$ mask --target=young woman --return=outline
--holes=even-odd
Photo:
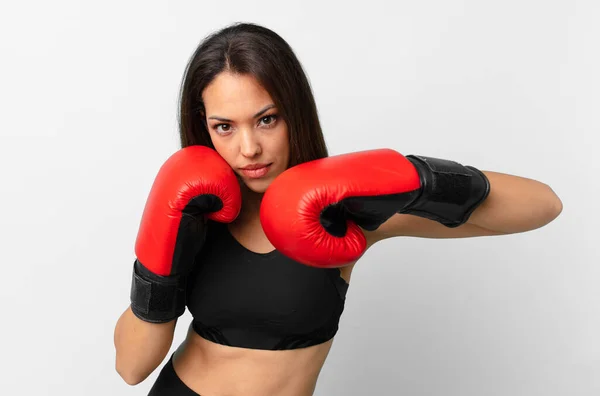
[[[455,162],[387,152],[356,153],[337,158],[328,156],[313,96],[306,77],[290,46],[276,33],[255,24],[235,24],[215,33],[202,42],[190,60],[182,84],[180,110],[181,150],[168,159],[156,178],[145,208],[137,241],[130,305],[120,317],[115,329],[116,370],[130,386],[142,382],[163,362],[171,347],[177,318],[188,308],[193,317],[186,339],[163,367],[149,395],[181,395],[312,396],[320,372],[336,334],[352,272],[358,258],[377,241],[392,237],[458,238],[510,234],[539,228],[555,219],[562,210],[561,202],[549,186],[537,181],[463,166]],[[328,191],[328,183],[336,184],[333,189],[351,190],[349,199],[340,204],[334,196],[325,199],[314,217],[317,233],[294,219],[299,190],[312,206],[320,198],[311,198],[313,183]],[[326,241],[319,239],[306,243],[307,237],[328,233],[333,241],[344,237],[346,224],[353,224],[356,241],[331,247],[328,252],[318,252]],[[272,184],[271,199],[261,207],[263,195]],[[353,255],[344,254],[354,245],[361,245]]]

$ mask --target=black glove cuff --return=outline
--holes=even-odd
[[[182,315],[185,311],[185,278],[181,276],[161,276],[153,273],[148,270],[136,259],[134,264],[130,297],[132,310],[135,315],[142,320],[153,323],[165,323],[175,319]]]
[[[422,156],[410,155],[405,158],[410,160],[417,169],[421,179],[421,194],[409,205],[400,212],[411,214],[436,221],[450,228],[458,227],[467,221],[475,209],[483,203],[489,194],[490,190],[490,182],[484,173],[471,166],[465,166],[453,161]]]

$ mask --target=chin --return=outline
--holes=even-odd
[[[272,178],[267,178],[269,179],[244,179],[242,180],[245,186],[251,191],[255,193],[262,194],[264,194],[269,186],[273,180]]]

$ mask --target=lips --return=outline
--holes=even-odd
[[[271,164],[252,164],[244,167],[245,168],[240,168],[242,174],[251,179],[256,179],[264,177],[270,170]]]
[[[271,164],[251,164],[241,168],[239,169],[246,170],[254,170],[266,167],[270,165]]]

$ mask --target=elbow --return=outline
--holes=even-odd
[[[548,216],[549,220],[548,223],[553,221],[557,218],[559,217],[563,210],[563,204],[560,198],[553,192],[551,188],[550,189],[552,193],[552,201],[550,205],[549,206],[549,211]]]
[[[534,205],[531,209],[531,215],[525,218],[525,223],[521,230],[516,232],[526,232],[536,230],[545,227],[557,219],[560,215],[563,209],[563,204],[559,197],[549,188],[549,192],[548,195]]]
[[[120,377],[124,380],[124,382],[131,386],[137,385],[144,381],[148,376],[150,374],[142,374],[138,372],[134,372],[133,370],[127,369],[121,366],[117,360],[115,368]]]
[[[117,370],[117,371],[120,376],[124,381],[126,383],[131,386],[134,386],[139,384],[144,381],[147,377],[145,376],[137,375],[132,373],[128,373]]]
[[[557,218],[562,212],[563,208],[563,204],[560,198],[556,197],[556,202],[557,200],[555,207],[555,217],[553,218]]]
[[[536,217],[536,222],[531,228],[531,230],[538,229],[547,226],[559,217],[563,209],[563,205],[561,200],[552,191],[552,196],[548,199],[547,203],[540,205],[540,213]]]

